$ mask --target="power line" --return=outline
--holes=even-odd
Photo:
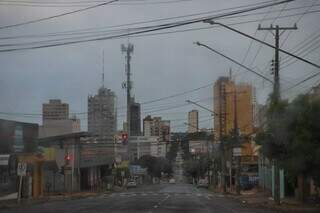
[[[0,26],[0,29],[6,29],[21,26],[36,23],[52,19],[58,18],[64,16],[73,14],[81,12],[95,8],[107,5],[117,1],[120,1],[118,0],[111,0],[113,1],[106,2],[92,6],[87,7],[72,11],[60,14],[48,17],[38,19],[24,22],[19,23],[11,25]]]
[[[307,14],[307,13],[312,7],[316,6],[315,3],[319,0],[314,0],[312,3],[307,9],[295,22],[297,24],[301,21],[305,14]],[[290,36],[292,32],[293,31],[289,31],[289,32],[286,37],[283,41],[281,45],[279,46],[282,47],[284,45]]]
[[[150,32],[167,29],[188,25],[205,21],[205,20],[209,20],[228,16],[243,13],[261,9],[276,5],[282,4],[287,2],[294,1],[292,0],[285,0],[280,2],[258,6],[238,11],[231,12],[219,15],[206,17],[199,18],[176,23],[169,23],[161,25],[156,28],[152,29],[143,30],[135,32],[121,34],[119,35],[102,37],[98,38],[88,39],[76,41],[72,41],[60,43],[42,45],[30,47],[20,48],[4,49],[0,50],[0,52],[5,52],[21,50],[34,49],[44,48],[72,44],[76,44],[86,42],[104,40],[117,38],[130,36],[131,35],[137,35]]]
[[[267,2],[251,4],[246,5],[242,6],[234,7],[223,9],[210,11],[198,13],[191,14],[179,16],[171,17],[167,18],[163,18],[146,21],[132,22],[134,23],[116,25],[106,27],[108,28],[112,28],[125,26],[129,26],[137,24],[142,24],[155,22],[169,20],[173,19],[182,18],[193,16],[209,14],[216,12],[220,12],[228,10],[244,8],[246,7],[259,5],[264,4],[269,2],[271,1],[267,1]],[[87,28],[85,29],[81,29],[78,31],[84,31],[93,29],[97,29],[95,28]],[[63,31],[66,32],[76,32],[74,31]]]
[[[249,45],[243,58],[241,62],[241,64],[244,64],[247,58],[251,48],[253,44],[253,40],[251,40]],[[264,16],[259,23],[262,23],[265,18],[267,18],[267,17],[269,13],[272,9],[272,6],[269,10]],[[252,36],[256,36],[258,31],[256,28],[254,35]],[[240,71],[242,67],[240,65],[237,71],[238,72]]]
[[[218,51],[206,45],[199,42],[196,42],[197,45],[205,47],[210,50],[221,56],[222,56],[242,67],[255,74],[268,81],[273,84],[274,82],[263,75],[247,67],[233,59]]]
[[[83,7],[88,5],[92,5],[92,4],[104,2],[105,1],[74,1],[68,2],[52,2],[44,1],[46,2],[40,1],[2,1],[1,0],[0,5],[11,6],[35,7]],[[126,1],[122,0],[114,4],[115,5],[153,5],[168,4],[186,2],[190,2],[193,0],[174,0],[168,1],[170,0],[164,1],[142,1],[134,0]]]
[[[207,14],[211,14],[217,12],[225,10],[229,10],[231,8],[227,8],[229,9],[216,10],[199,13],[190,14],[186,15],[171,17],[168,18],[154,19],[146,21],[142,21],[125,24],[115,25],[103,27],[86,28],[82,29],[56,32],[44,34],[29,34],[25,35],[13,36],[0,37],[0,39],[8,39],[29,38],[34,38],[45,37],[58,36],[69,35],[82,34],[86,34],[98,32],[118,32],[126,30],[127,31],[131,31],[135,29],[143,29],[142,27],[138,28],[120,29],[112,31],[113,30],[105,31],[99,31],[99,29],[108,29],[120,27],[125,26],[130,26],[140,24],[156,22],[167,20],[177,19],[180,18],[189,17]],[[223,17],[219,19],[231,19],[255,15],[267,14],[270,12],[255,12],[257,13],[244,14],[240,15],[236,15],[228,17]],[[305,6],[301,6],[303,7],[298,7],[286,9],[287,10],[295,10],[303,8],[305,8]],[[291,14],[294,15],[300,15],[301,13],[297,13],[299,14]],[[278,10],[274,10],[276,11],[271,11],[274,12],[278,12]],[[316,5],[313,6],[320,6],[320,4]],[[309,14],[307,13],[302,13],[304,14]],[[95,30],[96,31],[91,31],[91,30]]]
[[[155,33],[151,34],[151,33],[140,35],[130,36],[133,37],[139,37],[157,35],[170,34],[172,33],[183,32],[201,30],[214,28],[212,27],[203,27],[199,28],[193,28],[182,30],[170,31],[159,33]],[[227,24],[230,26],[244,24],[251,23],[259,21],[260,20],[252,20],[250,21],[239,22],[237,23]],[[292,15],[282,16],[278,18],[285,18],[295,16],[300,14],[294,14]],[[69,40],[73,38],[63,38],[65,39],[53,40],[56,41],[60,41]],[[26,45],[31,43],[24,43],[20,44],[8,44],[13,46],[16,45]],[[317,11],[312,11],[308,14],[319,12],[320,12],[320,10],[315,10]],[[129,29],[125,29],[121,31],[130,31]],[[117,37],[115,38],[109,38],[112,39],[117,39],[122,37]],[[45,42],[47,41],[41,41],[37,43],[40,43]],[[85,37],[83,38],[87,38],[89,37]],[[3,45],[1,46],[5,46],[7,45]],[[118,33],[120,31],[119,29]],[[146,28],[148,27],[143,27]],[[94,35],[97,36],[99,35]],[[103,35],[105,35],[104,33]],[[92,36],[94,36],[93,34]]]
[[[269,46],[271,48],[276,49],[276,47],[270,44],[260,40],[254,37],[244,33],[240,31],[230,27],[224,24],[212,21],[211,22],[210,20],[211,24],[217,24],[232,31],[236,32],[244,36],[254,40],[258,42],[262,43],[267,46]],[[319,69],[320,67],[320,65],[314,63],[306,59],[300,57],[291,53],[280,48],[278,48],[280,52],[284,53],[293,57],[297,59],[315,67]]]

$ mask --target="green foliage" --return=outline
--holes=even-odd
[[[320,107],[320,103],[319,99],[312,99],[307,95],[300,95],[289,104],[285,102],[281,102],[277,104],[270,104],[267,116],[267,126],[264,132],[257,134],[256,139],[257,143],[261,145],[263,154],[270,159],[278,159],[281,165],[287,172],[289,179],[294,179],[299,175],[308,176],[313,178],[318,186],[320,186]]]
[[[166,155],[166,158],[171,162],[176,158],[178,149],[179,147],[179,143],[176,141],[172,141],[170,145],[170,148]]]
[[[147,171],[150,176],[155,177],[161,177],[161,173],[163,172],[164,173],[171,174],[172,172],[172,165],[169,160],[168,160],[165,158],[159,158],[152,156],[148,155],[144,155],[139,159],[137,163],[143,167],[143,168],[147,168]]]
[[[200,177],[204,177],[207,173],[207,172],[210,167],[212,163],[211,159],[206,155],[197,155],[199,156],[194,156],[185,161],[183,167],[184,165],[184,170],[187,175],[192,177],[195,178]]]

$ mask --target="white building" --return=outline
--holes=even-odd
[[[115,93],[109,89],[102,87],[98,90],[98,94],[93,96],[88,96],[88,132],[99,137],[107,139],[107,142],[113,141],[115,134],[116,136],[117,122],[116,99]]]
[[[145,155],[150,155],[156,157],[165,157],[166,153],[166,143],[164,142],[159,142],[159,137],[155,136],[149,136],[151,137],[143,136],[132,136],[130,137],[129,138],[129,157],[131,161],[133,161],[140,158]]]
[[[156,157],[164,157],[164,158],[166,157],[167,149],[167,144],[166,142],[162,142],[158,141],[159,142],[155,142],[151,143],[150,152],[152,153],[149,155]]]
[[[208,140],[190,140],[189,143],[189,152],[195,154],[206,154],[210,152],[211,152],[212,145],[210,141]]]

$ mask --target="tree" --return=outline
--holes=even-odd
[[[150,176],[155,177],[161,177],[161,173],[164,172],[162,173],[172,174],[172,166],[170,162],[170,161],[165,158],[159,157],[159,158],[152,156],[148,155],[144,155],[138,160],[138,164],[142,166],[143,168],[147,168],[147,171]]]
[[[265,131],[257,134],[256,139],[257,142],[262,145],[262,151],[264,155],[270,159],[276,159],[280,162],[280,166],[286,170],[287,177],[294,184],[299,176],[300,199],[304,201],[304,191],[303,187],[305,178],[310,176],[314,180],[317,186],[320,187],[320,133],[320,99],[311,99],[309,95],[300,95],[291,102],[290,104],[283,102],[276,106],[274,105],[270,105],[267,117],[268,122]]]
[[[196,155],[198,156],[193,156],[193,158],[189,158],[189,159],[185,161],[184,166],[184,170],[188,177],[189,176],[195,178],[200,178],[200,177],[204,178],[206,176],[209,169],[212,163],[212,160],[206,155]]]

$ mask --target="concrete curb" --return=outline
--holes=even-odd
[[[243,205],[255,207],[261,207],[272,210],[276,210],[277,212],[300,213],[316,213],[320,212],[320,206],[312,206],[294,205],[286,203],[285,202],[280,205],[276,205],[273,201],[267,198],[263,199],[259,202],[250,202],[250,198],[239,195],[232,195],[230,194],[225,197],[228,197],[238,201],[239,202]]]

